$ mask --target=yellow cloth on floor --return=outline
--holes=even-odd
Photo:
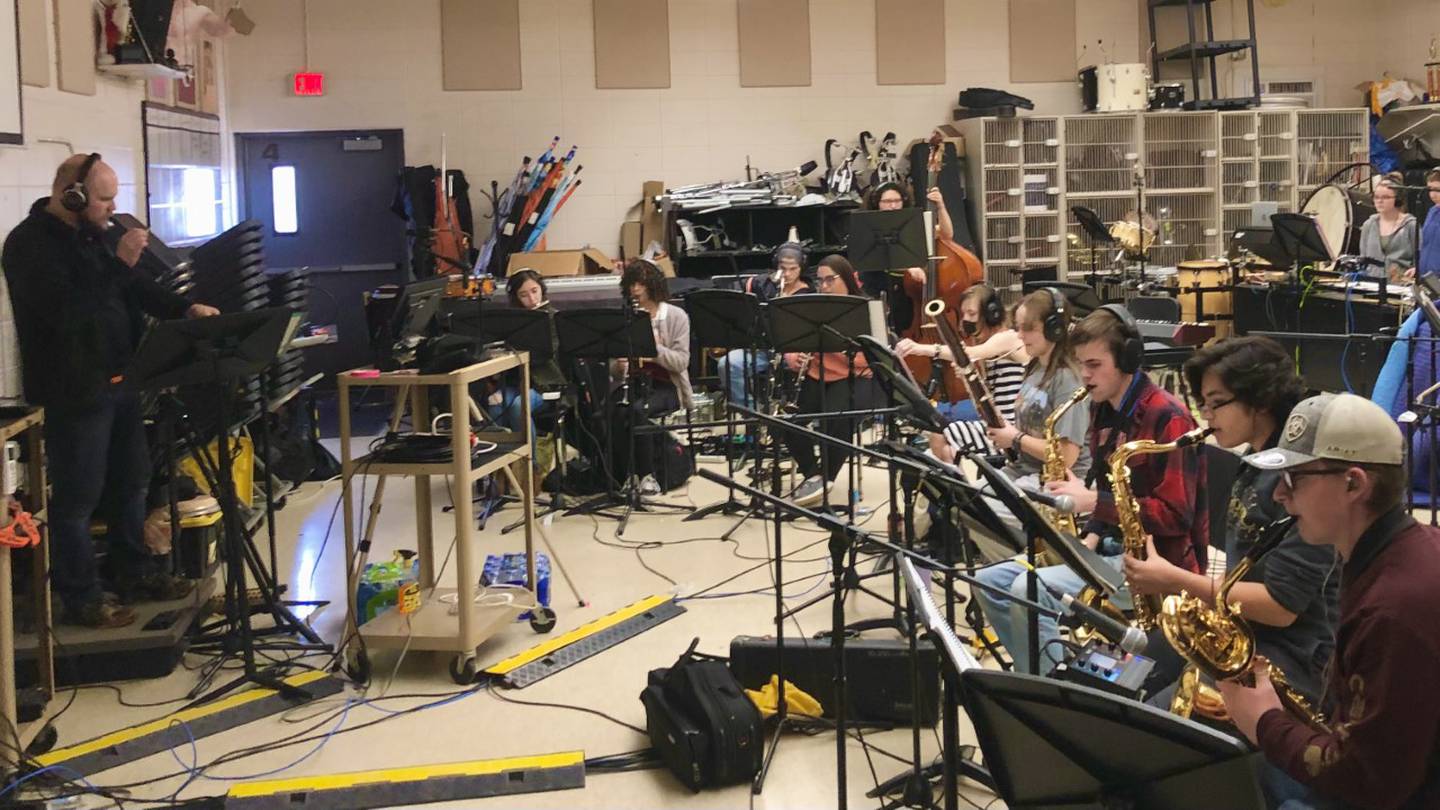
[[[785,684],[785,695],[788,714],[817,718],[822,715],[822,706],[816,699],[787,680]],[[763,717],[767,718],[777,713],[779,693],[779,676],[772,675],[770,681],[759,690],[746,689],[745,693],[760,711]]]

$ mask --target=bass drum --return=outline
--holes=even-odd
[[[1231,284],[1231,273],[1229,264],[1222,260],[1200,260],[1183,262],[1178,265],[1175,283],[1181,310],[1181,320],[1187,322],[1212,322],[1216,329],[1216,337],[1224,337],[1230,334],[1233,321],[1227,316],[1233,316],[1233,293],[1229,288]],[[1194,290],[1198,287],[1208,290],[1224,286],[1224,291],[1209,291],[1197,294]],[[1216,315],[1228,317],[1217,320]]]
[[[1332,256],[1359,254],[1360,249],[1360,231],[1363,224],[1376,210],[1368,196],[1363,192],[1335,184],[1327,184],[1314,190],[1302,206],[1302,213],[1314,217]]]

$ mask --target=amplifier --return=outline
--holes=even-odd
[[[913,694],[908,640],[845,639],[845,663],[847,682],[847,720],[909,726],[917,709]],[[819,701],[825,709],[825,717],[833,716],[833,659],[829,641],[786,637],[784,665],[787,680]],[[772,637],[736,636],[730,644],[730,670],[746,689],[760,689],[775,672],[776,640]],[[923,640],[918,646],[921,687],[918,713],[921,725],[933,726],[939,719],[939,656],[934,645]]]

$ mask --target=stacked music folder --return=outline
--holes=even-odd
[[[262,244],[262,224],[255,220],[246,220],[193,250],[190,258],[194,281],[194,299],[219,308],[224,314],[262,309],[270,306],[270,288],[267,277]],[[242,386],[236,406],[236,414],[249,414],[261,411],[265,402],[259,379],[247,380]]]

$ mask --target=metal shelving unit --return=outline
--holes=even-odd
[[[1216,40],[1211,0],[1149,0],[1147,7],[1150,33],[1151,76],[1161,77],[1161,64],[1165,62],[1187,62],[1192,93],[1185,103],[1186,110],[1213,110],[1258,107],[1260,103],[1258,58],[1256,46],[1254,0],[1246,0],[1249,37],[1229,40]],[[1253,96],[1239,98],[1220,98],[1216,60],[1221,57],[1247,50],[1252,74]],[[1178,46],[1162,49],[1157,38],[1156,9],[1164,7],[1182,8],[1186,18],[1188,38],[1186,42]],[[1201,78],[1208,75],[1209,98],[1202,98]],[[1197,25],[1197,12],[1203,12],[1204,22],[1203,40]]]
[[[1120,113],[1043,118],[981,118],[961,123],[973,156],[984,157],[970,162],[970,188],[979,190],[977,231],[984,235],[987,278],[1011,302],[1019,293],[1022,270],[1058,266],[1058,277],[1078,279],[1091,269],[1091,244],[1069,211],[1078,205],[1094,209],[1107,224],[1119,221],[1136,206],[1135,175],[1142,171],[1145,181],[1145,209],[1159,227],[1149,263],[1158,267],[1222,254],[1229,233],[1251,221],[1253,203],[1272,202],[1282,211],[1297,211],[1312,188],[1346,163],[1368,161],[1368,126],[1364,109]],[[1112,257],[1104,249],[1097,254],[1102,266],[1108,266]]]

